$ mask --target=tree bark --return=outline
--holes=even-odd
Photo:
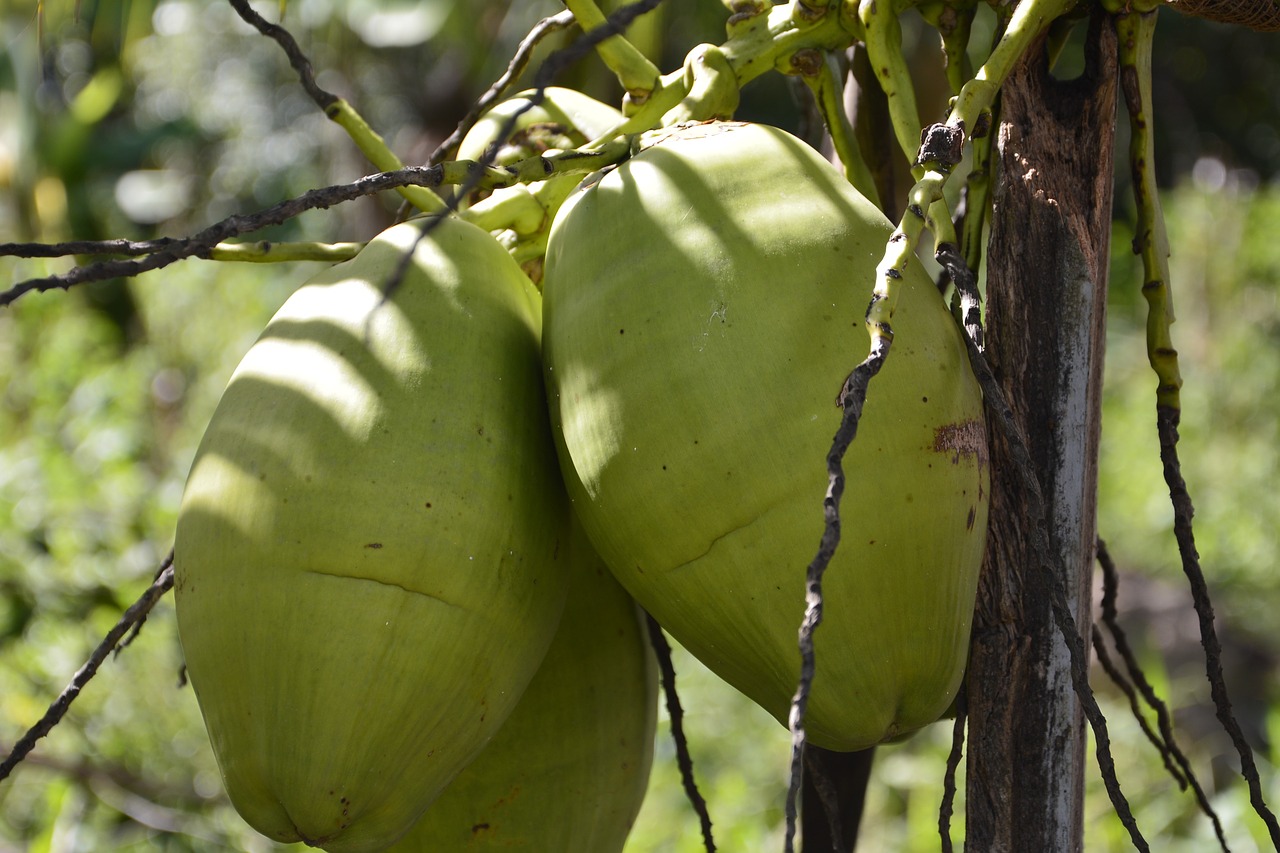
[[[999,176],[994,202],[987,269],[987,357],[1026,434],[1047,507],[1050,548],[1060,556],[1069,602],[1087,649],[1091,624],[1090,585],[1095,548],[1096,478],[1113,169],[1112,160],[1116,98],[1116,42],[1110,19],[1095,9],[1086,46],[1086,71],[1077,80],[1059,81],[1049,75],[1043,50],[1034,50],[1003,86],[998,132]],[[967,684],[969,738],[966,786],[966,843],[969,850],[996,853],[1079,851],[1083,845],[1084,719],[1072,686],[1067,648],[1052,621],[1049,596],[1034,561],[1029,532],[1039,520],[1027,517],[1006,443],[992,430],[992,502],[988,551],[980,586]]]

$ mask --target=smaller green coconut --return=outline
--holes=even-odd
[[[501,141],[504,147],[497,162],[501,164],[528,157],[548,148],[575,148],[589,142],[623,122],[623,116],[618,110],[577,91],[559,87],[547,87],[541,103],[521,113],[511,135]],[[536,90],[526,90],[499,104],[482,116],[465,136],[458,149],[457,160],[478,160],[492,143],[497,141],[507,120],[529,102]]]
[[[505,850],[619,853],[642,804],[652,760],[658,686],[656,668],[637,606],[611,575],[575,521],[569,542],[569,594],[561,624],[543,663],[511,716],[477,759],[461,772],[403,840],[391,848],[392,853],[476,853]]]
[[[498,730],[539,666],[560,618],[566,591],[567,516],[544,409],[538,357],[538,295],[507,254],[484,231],[450,218],[419,243],[398,290],[387,300],[382,290],[419,235],[417,223],[392,227],[352,260],[324,272],[289,298],[237,368],[202,440],[183,497],[176,531],[175,590],[179,630],[189,673],[231,801],[248,823],[276,842],[303,841],[336,853],[378,851],[397,839]]]

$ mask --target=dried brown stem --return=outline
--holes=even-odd
[[[1273,844],[1280,850],[1280,825],[1265,801],[1261,781],[1252,751],[1232,711],[1221,664],[1221,646],[1216,633],[1213,610],[1195,542],[1192,520],[1194,508],[1182,475],[1177,450],[1180,410],[1169,406],[1157,406],[1157,425],[1164,478],[1169,489],[1174,513],[1174,532],[1184,572],[1188,579],[1201,633],[1201,642],[1206,658],[1206,673],[1217,716],[1236,749],[1241,762],[1241,773],[1249,787],[1251,804],[1266,826]]]
[[[475,103],[457,126],[453,133],[440,144],[430,156],[428,163],[432,165],[453,157],[466,134],[480,117],[501,98],[511,84],[526,68],[537,45],[550,34],[571,27],[575,21],[573,14],[566,10],[538,22],[519,44],[516,52],[506,70]]]
[[[29,292],[65,289],[83,283],[130,276],[165,267],[190,257],[202,257],[221,241],[284,222],[312,209],[325,209],[354,199],[403,186],[435,187],[441,184],[444,172],[438,167],[411,167],[393,172],[377,173],[350,183],[316,189],[253,214],[232,216],[190,237],[168,241],[163,248],[139,259],[105,261],[78,267],[66,273],[23,281],[0,293],[0,308]],[[0,254],[11,254],[12,244],[0,245]]]
[[[1184,788],[1190,784],[1199,807],[1211,820],[1222,850],[1228,849],[1223,828],[1185,753],[1178,744],[1174,735],[1172,717],[1167,706],[1156,693],[1139,664],[1125,632],[1119,623],[1116,602],[1118,590],[1118,572],[1104,541],[1099,539],[1097,545],[1097,559],[1103,575],[1103,593],[1101,601],[1101,623],[1111,636],[1114,647],[1124,662],[1130,680],[1145,701],[1156,713],[1158,727],[1169,756],[1174,760],[1181,773],[1169,770]]]
[[[959,765],[962,760],[967,712],[964,686],[962,685],[956,697],[956,714],[953,724],[952,743],[946,764],[943,785],[943,794],[939,810],[939,833],[942,853],[952,853],[954,848],[950,833],[950,824],[954,811],[954,803],[957,789],[956,780]]]
[[[671,650],[660,625],[652,616],[646,613],[646,624],[651,645],[658,663],[677,757],[677,763],[686,794],[695,812],[699,817],[704,844],[707,853],[713,853],[716,849],[712,834],[712,825],[706,803],[698,789],[693,774],[692,760],[683,728],[683,712],[675,685],[675,673],[671,658]]]
[[[93,651],[88,660],[75,674],[68,685],[51,705],[43,717],[20,738],[0,766],[0,780],[7,778],[12,771],[35,746],[45,736],[62,720],[83,688],[96,674],[103,661],[115,649],[129,630],[143,620],[155,604],[173,586],[173,552],[163,562],[159,573],[154,581],[135,603],[128,608],[117,623]]]
[[[799,632],[801,666],[798,687],[791,704],[789,724],[792,734],[789,784],[785,805],[786,830],[784,848],[789,853],[793,852],[797,815],[797,802],[802,780],[805,739],[804,717],[816,669],[814,645],[814,635],[823,618],[822,579],[838,546],[841,534],[840,501],[845,487],[844,456],[855,437],[871,379],[879,372],[890,350],[892,337],[883,335],[875,337],[869,356],[849,375],[838,401],[843,410],[842,420],[827,456],[828,488],[823,502],[824,528],[817,553],[806,570],[806,608]]]
[[[304,89],[316,104],[327,114],[328,109],[339,101],[338,97],[320,87],[316,82],[310,61],[304,54],[294,38],[285,28],[267,21],[251,8],[247,0],[228,0],[236,12],[248,23],[261,33],[277,42],[285,52],[291,65],[297,73]]]

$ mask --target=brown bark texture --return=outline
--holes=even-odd
[[[1084,75],[1066,82],[1049,75],[1044,50],[1033,50],[1002,88],[998,130],[999,163],[988,254],[986,355],[1026,435],[1046,504],[1049,538],[1086,649],[1091,623],[1089,598],[1095,538],[1096,480],[1112,189],[1116,83],[1115,35],[1107,18],[1096,12],[1089,26]],[[1080,851],[1083,844],[1084,719],[1072,686],[1068,651],[1054,624],[1043,572],[1037,568],[1029,531],[1041,520],[1028,517],[1006,441],[992,428],[992,489],[989,543],[980,586],[967,682],[969,725],[966,783],[966,848],[984,853]]]

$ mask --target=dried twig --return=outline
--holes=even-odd
[[[453,156],[466,134],[480,117],[503,95],[511,84],[526,68],[537,45],[550,34],[571,27],[575,21],[573,14],[566,10],[538,22],[519,44],[516,52],[506,70],[475,103],[457,126],[453,133],[440,144],[430,156],[428,163],[435,164]]]
[[[1114,647],[1124,662],[1130,680],[1145,701],[1156,713],[1158,726],[1167,755],[1166,768],[1170,757],[1182,772],[1169,768],[1171,773],[1184,789],[1189,785],[1192,789],[1199,807],[1210,819],[1223,851],[1229,850],[1220,820],[1198,780],[1188,758],[1175,739],[1172,717],[1167,706],[1158,696],[1142,670],[1123,630],[1119,623],[1116,603],[1118,588],[1118,573],[1104,541],[1099,539],[1097,545],[1097,558],[1103,575],[1103,593],[1101,603],[1101,623],[1111,636]],[[1100,653],[1099,658],[1105,668],[1106,662]]]
[[[651,645],[658,663],[676,751],[677,763],[686,794],[700,821],[704,845],[707,853],[713,853],[716,849],[712,834],[712,825],[706,803],[698,789],[693,774],[692,762],[683,728],[683,712],[675,685],[675,673],[671,658],[671,649],[658,622],[646,612],[646,623]]]
[[[189,237],[172,241],[159,250],[139,259],[105,261],[81,266],[62,274],[25,280],[0,293],[0,308],[29,292],[66,289],[74,285],[120,277],[126,277],[161,268],[190,257],[203,257],[223,240],[284,222],[312,209],[323,209],[358,198],[402,186],[440,186],[444,174],[441,167],[411,167],[395,172],[373,174],[349,183],[313,190],[253,214],[232,216]],[[13,254],[11,245],[0,245],[0,254]]]
[[[128,631],[143,620],[155,604],[173,584],[173,552],[164,561],[155,580],[136,602],[127,609],[118,622],[94,650],[85,664],[77,671],[69,684],[52,704],[43,717],[20,738],[0,766],[0,780],[7,778],[12,771],[35,746],[39,740],[45,736],[62,720],[85,685],[94,677],[103,661],[117,646]]]
[[[268,22],[252,9],[247,0],[229,0],[232,6],[241,17],[264,35],[276,41],[286,53],[291,65],[297,72],[304,90],[321,109],[328,114],[330,108],[340,101],[339,97],[320,87],[316,82],[309,59],[303,53],[296,40],[284,27]]]
[[[1146,737],[1159,753],[1166,771],[1172,776],[1181,790],[1186,790],[1188,782],[1174,762],[1168,744],[1150,725],[1142,711],[1137,691],[1113,661],[1100,632],[1095,632],[1092,637],[1092,644],[1098,663],[1115,685],[1126,697],[1135,720]]]
[[[879,372],[888,354],[892,339],[890,333],[875,337],[869,356],[849,375],[838,401],[843,409],[842,421],[827,455],[828,487],[823,503],[825,524],[818,551],[806,570],[806,608],[799,632],[801,666],[798,686],[791,705],[789,724],[792,735],[789,785],[785,805],[786,831],[785,848],[788,853],[793,850],[797,813],[797,802],[802,780],[803,758],[805,739],[804,717],[815,672],[814,634],[823,619],[822,579],[839,544],[841,532],[839,506],[845,485],[843,458],[856,435],[870,380]]]
[[[954,803],[957,789],[956,780],[959,765],[963,755],[967,714],[966,688],[962,685],[956,697],[956,714],[953,724],[952,744],[946,764],[943,783],[943,794],[939,810],[939,830],[941,849],[944,853],[952,853],[954,848],[950,833],[950,823],[954,810]]]
[[[1241,762],[1241,773],[1249,787],[1251,805],[1266,825],[1272,843],[1280,850],[1280,825],[1265,801],[1258,769],[1252,751],[1232,711],[1221,664],[1221,646],[1215,630],[1213,609],[1195,543],[1192,521],[1194,508],[1181,472],[1177,449],[1180,409],[1160,405],[1157,409],[1157,424],[1164,477],[1169,489],[1174,512],[1174,532],[1184,572],[1188,579],[1201,633],[1201,643],[1205,653],[1206,672],[1217,717],[1233,743]]]

